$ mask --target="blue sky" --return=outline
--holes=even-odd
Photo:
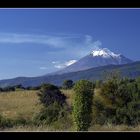
[[[37,76],[45,74],[56,71],[74,62],[87,54],[96,47],[107,48],[116,53],[120,53],[133,60],[140,60],[140,9],[0,9],[0,74],[0,79],[4,79],[16,77],[21,76]]]

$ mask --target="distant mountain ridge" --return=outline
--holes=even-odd
[[[103,75],[104,71],[120,70],[119,71],[121,72],[122,76],[122,77],[126,77],[135,78],[139,76],[140,76],[140,61],[135,62],[126,64],[118,65],[111,65],[102,66],[94,68],[93,68],[86,70],[74,72],[62,74],[44,76],[28,78],[28,77],[20,77],[12,79],[2,80],[0,82],[0,86],[2,87],[7,86],[11,86],[19,84],[21,84],[25,87],[32,86],[36,86],[40,85],[40,84],[45,82],[46,83],[50,83],[59,86],[61,86],[64,80],[69,79],[76,81],[81,79],[94,80],[98,80],[103,79]]]

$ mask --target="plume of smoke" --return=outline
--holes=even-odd
[[[92,50],[96,50],[100,49],[102,44],[101,41],[97,40],[98,41],[94,41],[92,36],[88,35],[86,35],[85,38],[85,42],[87,47],[91,48]]]

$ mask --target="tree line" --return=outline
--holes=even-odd
[[[29,86],[25,87],[21,85],[23,84],[21,84],[10,86],[0,87],[0,92],[6,92],[20,90],[40,90],[42,86],[43,84],[44,86],[44,83],[38,86]],[[63,85],[60,87],[58,88],[63,89],[69,89],[73,87],[74,86],[74,82],[71,80],[64,80]]]

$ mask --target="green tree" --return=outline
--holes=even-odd
[[[138,77],[139,78],[136,78],[137,85],[138,87],[139,92],[140,90],[140,77]]]
[[[58,120],[59,118],[63,117],[67,108],[65,110],[66,103],[65,98],[66,100],[66,96],[62,94],[58,87],[51,84],[43,84],[41,87],[41,89],[39,93],[38,94],[40,101],[44,106],[38,114],[33,117],[33,119],[35,122],[37,124],[41,122],[45,122],[45,123],[49,124],[53,122]]]
[[[119,80],[115,79],[111,79],[107,81],[102,85],[102,86],[99,93],[98,92],[98,97],[95,92],[96,97],[95,95],[94,100],[94,107],[96,111],[97,124],[98,123],[103,123],[101,124],[108,123],[119,124],[136,125],[139,123],[140,119],[140,110],[139,112],[140,106],[140,93],[138,89],[138,86],[136,81],[132,79],[125,79]]]
[[[76,130],[79,131],[87,131],[90,125],[92,118],[91,113],[92,115],[92,109],[93,93],[93,83],[90,82],[86,80],[81,80],[77,82],[74,87],[74,91],[75,91],[74,95],[73,106],[73,116],[74,122],[76,126]]]
[[[65,89],[69,89],[73,87],[73,85],[74,85],[72,80],[64,80],[63,85],[64,90]]]

